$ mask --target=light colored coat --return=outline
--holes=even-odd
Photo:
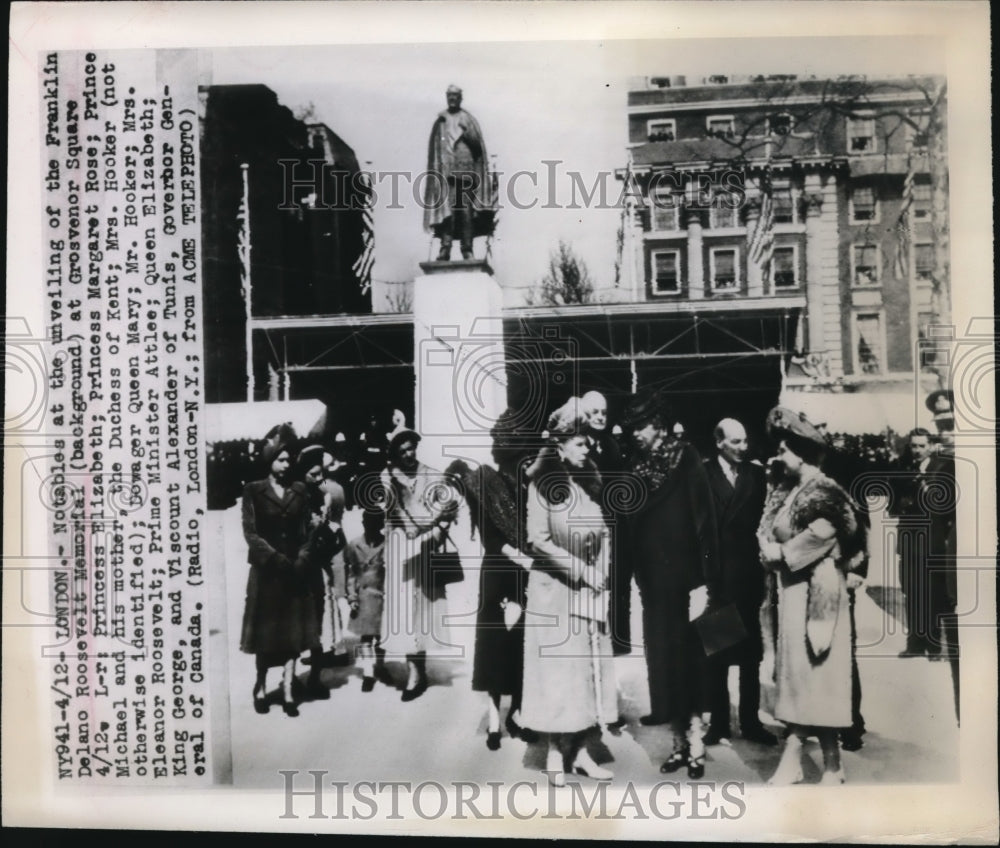
[[[610,640],[605,624],[608,599],[607,592],[595,593],[589,588],[572,588],[563,573],[551,568],[555,562],[566,566],[572,557],[581,560],[588,552],[596,565],[577,564],[583,569],[607,569],[607,530],[600,505],[594,502],[579,485],[567,477],[568,497],[561,505],[545,500],[535,482],[528,488],[527,541],[535,563],[528,582],[525,618],[524,680],[521,713],[523,725],[540,732],[576,732],[617,719],[617,691]],[[597,691],[601,692],[599,710]]]

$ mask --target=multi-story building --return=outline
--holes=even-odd
[[[801,306],[794,347],[783,377],[784,391],[910,394],[921,383],[920,340],[948,310],[945,105],[943,80],[931,77],[891,79],[714,76],[696,80],[679,77],[648,78],[628,92],[629,167],[638,201],[630,228],[633,298],[650,303],[682,303],[691,308],[743,311],[765,302]]]
[[[265,85],[221,85],[201,88],[201,190],[203,222],[203,297],[205,323],[206,397],[211,402],[276,399],[281,376],[273,365],[269,342],[259,324],[273,319],[292,323],[306,316],[371,313],[371,297],[358,278],[357,261],[365,246],[362,204],[357,197],[359,163],[352,149],[326,125],[298,120]],[[308,330],[301,330],[290,341],[303,358],[317,355],[309,346],[324,346],[326,339],[310,339]]]

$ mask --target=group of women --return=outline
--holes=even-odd
[[[393,616],[369,615],[361,653],[367,691],[371,689],[371,645],[406,656],[408,673],[401,699],[412,701],[427,689],[426,653],[447,642],[436,629],[447,582],[440,565],[447,561],[460,499],[464,498],[483,547],[472,686],[488,695],[487,748],[501,747],[501,698],[511,697],[505,725],[511,736],[545,743],[548,780],[562,786],[567,771],[607,780],[613,773],[593,759],[593,744],[604,726],[619,724],[613,652],[608,631],[610,534],[600,475],[589,455],[585,415],[575,397],[551,414],[543,437],[523,432],[513,411],[503,413],[492,430],[494,464],[472,469],[458,461],[441,473],[417,461],[418,433],[404,429],[393,435],[381,481],[382,507],[366,511],[386,518],[384,572],[372,571],[366,585],[375,595],[396,597]],[[776,717],[790,729],[774,784],[800,781],[802,741],[818,736],[824,756],[824,783],[843,783],[836,732],[851,723],[851,651],[847,588],[865,549],[864,532],[848,494],[819,470],[824,438],[802,417],[778,408],[769,415],[769,430],[777,447],[767,504],[759,531],[760,557],[773,585],[766,602],[776,657]],[[260,705],[268,666],[283,666],[282,695],[285,711],[294,714],[294,663],[299,653],[318,648],[317,612],[322,613],[322,567],[345,544],[339,521],[344,496],[320,480],[311,499],[305,483],[288,483],[291,454],[278,443],[265,450],[268,478],[245,487],[243,511],[250,566],[242,648],[258,657],[254,703]],[[704,701],[704,676],[693,673],[705,661],[703,646],[691,637],[690,621],[713,606],[711,580],[668,613],[682,619],[676,627],[643,627],[647,641],[662,632],[678,636],[659,652],[679,655],[661,669],[692,722]],[[632,468],[647,488],[654,487],[694,449],[668,430]],[[689,731],[662,767],[665,772],[687,764],[690,777],[702,776],[705,748]],[[639,443],[652,439],[647,424],[635,416],[628,433]],[[646,569],[672,569],[671,538],[657,546],[665,555]],[[319,683],[314,662],[307,690]],[[637,554],[651,549],[632,538]]]

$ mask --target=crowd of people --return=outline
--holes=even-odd
[[[674,744],[660,771],[700,778],[705,774],[706,748],[731,736],[728,668],[739,667],[739,734],[754,744],[775,746],[780,740],[760,722],[760,668],[766,645],[774,653],[775,717],[784,726],[785,746],[771,784],[800,782],[802,742],[815,736],[823,749],[823,784],[844,783],[840,751],[861,748],[864,725],[855,652],[854,596],[867,569],[867,517],[843,481],[823,473],[831,440],[804,416],[778,406],[765,422],[774,455],[765,463],[749,459],[746,428],[733,417],[720,420],[714,430],[716,455],[704,459],[684,436],[664,392],[648,390],[631,398],[617,427],[609,427],[606,398],[594,391],[554,409],[543,432],[526,432],[515,410],[505,410],[491,430],[493,465],[456,462],[439,471],[418,460],[419,434],[396,420],[393,432],[364,439],[385,454],[383,463],[372,454],[369,472],[346,479],[333,451],[312,443],[296,451],[294,434],[284,425],[270,432],[260,453],[267,478],[245,485],[241,509],[250,565],[241,648],[256,657],[255,709],[268,711],[267,670],[282,667],[280,702],[287,715],[297,716],[300,699],[330,697],[320,678],[320,624],[328,603],[340,649],[346,629],[355,633],[364,693],[393,682],[385,656],[406,658],[401,700],[416,700],[428,689],[427,657],[450,643],[442,629],[450,584],[462,572],[452,532],[465,508],[482,547],[472,686],[487,695],[487,748],[500,748],[502,698],[510,697],[505,726],[510,736],[547,745],[546,774],[561,786],[568,771],[606,780],[613,772],[592,757],[593,741],[604,729],[623,726],[613,657],[640,647],[645,657],[650,707],[642,725],[669,725]],[[911,543],[902,550],[909,634],[905,656],[944,653],[957,665],[953,570],[918,561],[925,551],[942,557],[954,549],[954,503],[951,510],[935,510],[927,545]],[[928,400],[941,436],[933,459],[927,430],[909,434],[912,479],[893,500],[903,515],[916,515],[930,488],[953,487],[951,394],[939,393]],[[341,527],[346,504],[362,509],[364,533],[348,542]],[[642,604],[642,634],[630,633],[632,580]],[[307,652],[311,668],[304,687],[297,683],[294,664]]]

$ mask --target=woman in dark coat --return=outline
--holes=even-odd
[[[241,637],[241,651],[256,655],[257,676],[253,692],[255,709],[260,713],[267,713],[266,674],[269,667],[282,666],[282,700],[285,713],[293,717],[298,715],[292,690],[296,657],[319,643],[320,628],[314,591],[314,570],[328,549],[333,530],[324,526],[310,533],[310,499],[303,483],[288,481],[291,462],[290,437],[280,430],[262,449],[262,460],[268,471],[268,478],[246,484],[242,500],[242,521],[250,564]]]
[[[716,522],[709,480],[696,449],[671,431],[672,417],[664,396],[654,391],[634,398],[626,410],[623,426],[635,442],[631,468],[646,492],[641,506],[628,518],[635,577],[642,601],[644,642],[651,708],[650,714],[639,719],[644,725],[671,724],[675,748],[660,770],[668,774],[686,766],[691,779],[699,779],[704,773],[704,731],[701,714],[710,708],[710,674],[703,645],[693,621],[705,610],[711,598],[720,598]]]
[[[769,414],[768,425],[773,438],[779,443],[777,456],[785,472],[786,482],[768,500],[758,534],[763,564],[777,577],[777,619],[775,671],[776,695],[775,717],[786,724],[790,731],[779,766],[769,783],[780,786],[802,780],[801,754],[803,741],[810,736],[818,737],[823,753],[824,773],[820,783],[836,785],[844,782],[838,743],[838,731],[852,724],[851,630],[848,588],[852,573],[863,563],[867,544],[864,524],[858,520],[858,509],[844,490],[818,469],[826,440],[803,416],[778,407]]]
[[[506,726],[512,738],[522,737],[527,742],[537,741],[537,734],[519,724],[523,672],[525,591],[532,560],[523,553],[527,486],[519,478],[521,462],[529,456],[531,448],[516,430],[516,412],[507,409],[498,419],[491,432],[493,443],[492,455],[498,469],[483,465],[471,472],[460,460],[447,471],[462,480],[473,526],[479,529],[484,552],[480,570],[479,601],[476,626],[472,683],[472,690],[489,693],[487,748],[499,750],[501,737],[499,713],[501,697],[508,694],[511,699]]]

